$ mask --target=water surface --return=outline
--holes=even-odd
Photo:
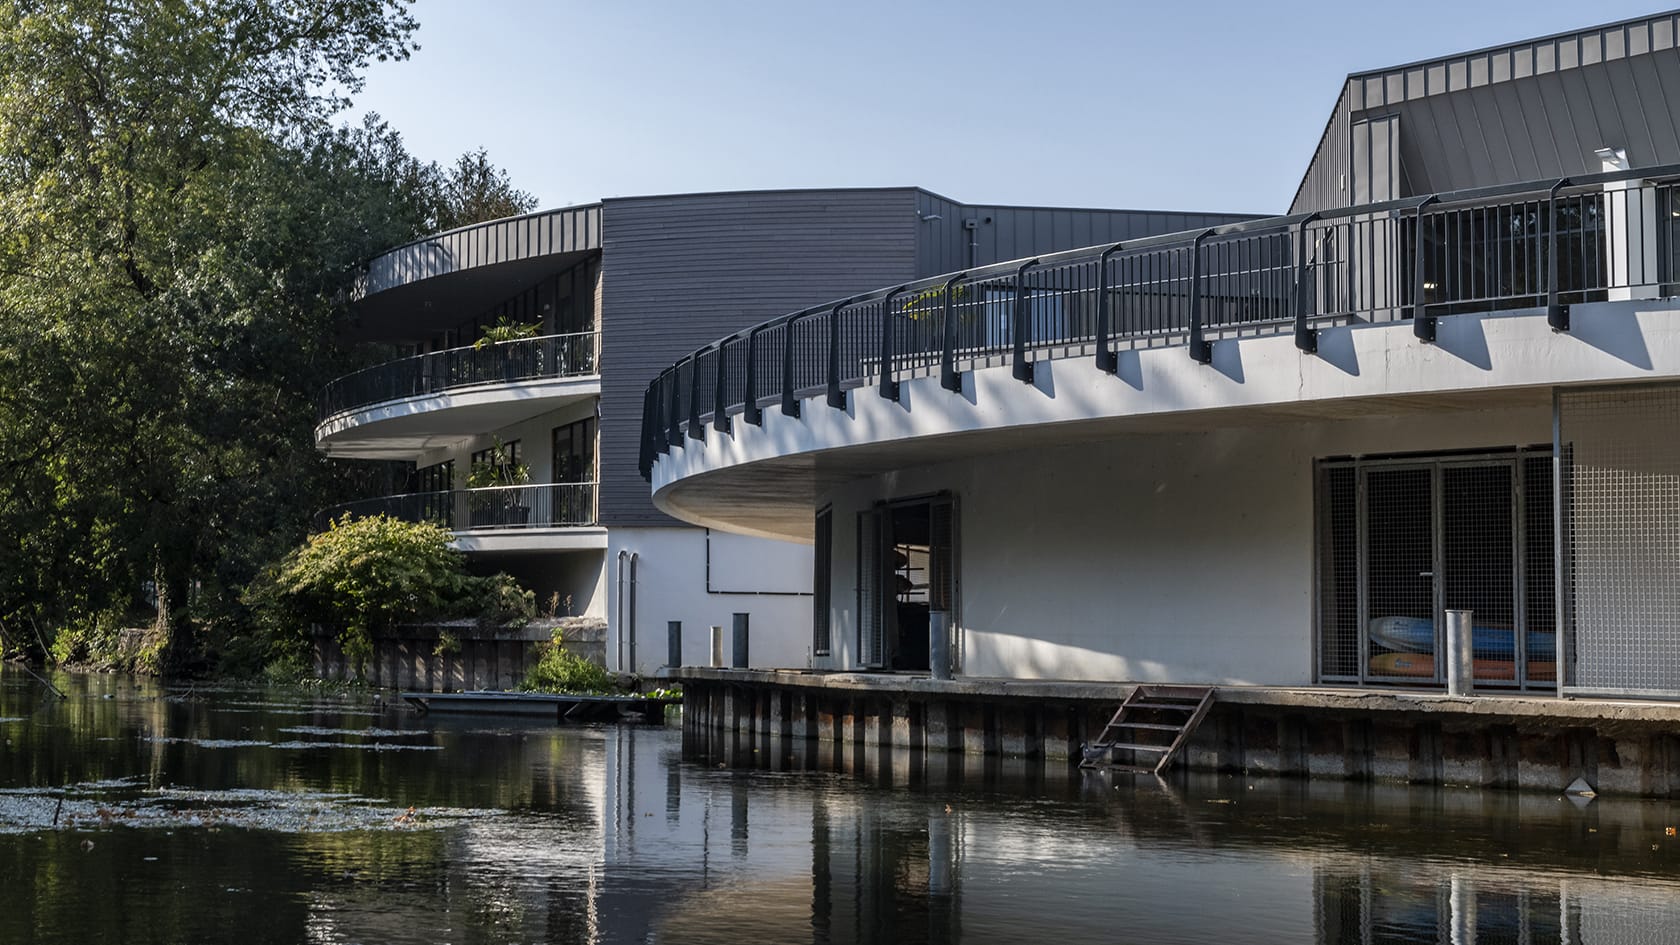
[[[1554,795],[1210,777],[1163,785],[1153,779],[1047,774],[1017,763],[776,743],[695,749],[687,762],[676,730],[644,727],[574,727],[417,715],[382,700],[239,689],[169,688],[118,676],[55,676],[72,698],[59,702],[21,671],[0,666],[0,942],[455,942],[838,942],[1412,943],[1672,943],[1680,938],[1680,805],[1603,799],[1582,805]]]

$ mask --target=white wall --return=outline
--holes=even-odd
[[[830,494],[834,510],[833,587],[834,667],[857,665],[857,514],[876,501],[950,490],[958,499],[959,674],[981,676],[1285,685],[1312,682],[1314,626],[1314,460],[1331,456],[1528,445],[1550,440],[1550,409],[1538,407],[1489,411],[1444,411],[1336,422],[1284,423],[1182,434],[1145,434],[1033,452],[1021,451],[942,465],[917,467],[856,482]]]
[[[448,460],[455,460],[455,488],[464,490],[470,469],[470,459],[473,452],[491,447],[498,441],[505,444],[517,440],[521,442],[521,461],[528,465],[531,483],[546,483],[551,481],[553,468],[552,431],[557,427],[595,416],[598,400],[593,399],[568,405],[528,420],[464,440],[451,446],[426,450],[416,458],[417,466],[424,467]]]
[[[806,667],[811,639],[811,547],[804,545],[711,532],[694,527],[613,527],[610,531],[605,591],[609,601],[608,665],[630,671],[629,630],[619,601],[621,551],[637,553],[635,596],[635,671],[648,674],[665,664],[668,650],[667,622],[682,621],[684,665],[707,665],[710,661],[709,626],[724,627],[724,658],[726,665],[732,656],[732,614],[742,612],[750,614],[750,660],[753,667]],[[623,576],[625,598],[631,593],[627,569]]]

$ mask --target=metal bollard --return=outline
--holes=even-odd
[[[749,665],[749,613],[733,613],[733,668],[740,669],[746,669]]]
[[[721,668],[725,665],[723,658],[723,628],[718,625],[710,626],[711,633],[710,645],[710,667]]]
[[[1473,648],[1472,610],[1446,610],[1446,679],[1448,693],[1457,697],[1473,694],[1474,661]]]
[[[666,665],[673,668],[682,666],[682,626],[681,621],[668,621],[668,652]]]
[[[952,664],[950,656],[950,642],[948,620],[948,614],[944,611],[931,611],[929,615],[929,654],[931,675],[933,679],[948,680],[952,678]]]

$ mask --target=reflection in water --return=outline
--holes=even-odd
[[[1056,772],[1008,761],[776,741],[692,746],[685,762],[677,732],[653,728],[566,727],[417,716],[368,701],[298,700],[249,692],[176,695],[116,677],[66,677],[72,701],[45,703],[28,677],[0,668],[0,719],[0,765],[0,942],[191,941],[308,942],[1082,942],[1512,943],[1606,945],[1670,942],[1680,911],[1675,804],[1601,799],[1582,809],[1554,796],[1201,776],[1167,786],[1152,779]],[[60,798],[79,815],[73,826],[50,818]]]

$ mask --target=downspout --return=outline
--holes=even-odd
[[[616,588],[615,592],[617,604],[618,631],[615,637],[615,668],[620,672],[624,672],[624,665],[625,585],[625,559],[628,552],[621,549],[617,554]]]
[[[632,674],[637,671],[636,655],[637,635],[637,622],[636,618],[637,602],[637,567],[640,553],[634,552],[629,552],[629,570],[628,629],[629,643],[628,648]]]

